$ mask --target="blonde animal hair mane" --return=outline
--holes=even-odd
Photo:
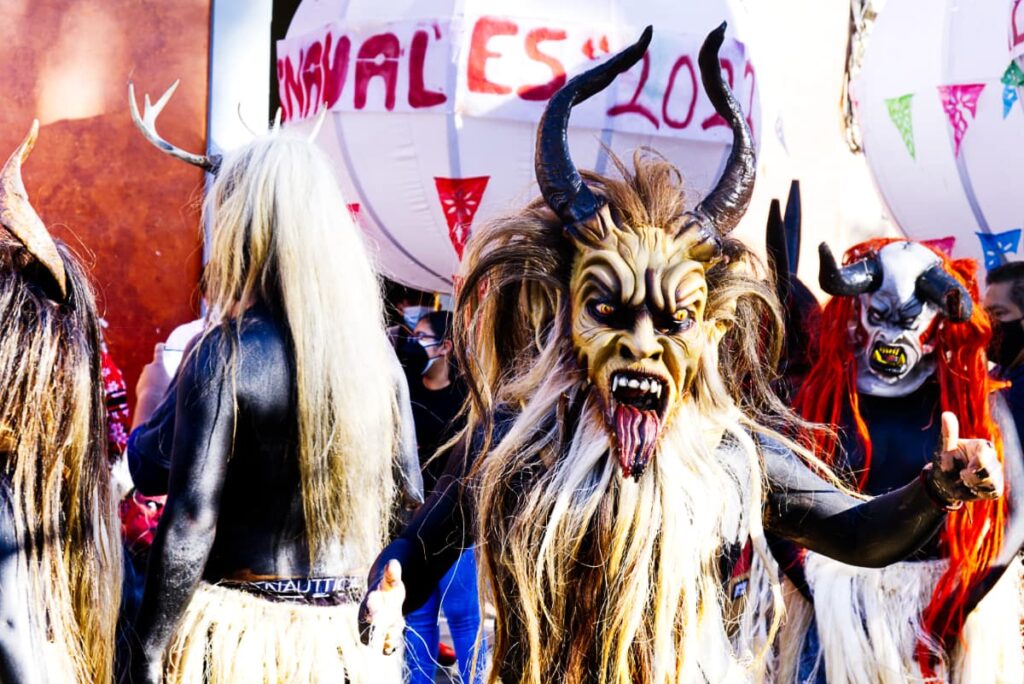
[[[24,564],[18,569],[29,585],[27,604],[35,656],[50,680],[86,684],[112,681],[116,622],[120,600],[122,564],[119,524],[107,451],[107,426],[101,374],[99,322],[94,296],[84,268],[62,244],[57,249],[66,273],[68,298],[56,304],[28,275],[36,266],[21,243],[4,236],[0,240],[0,428],[5,446],[4,476],[12,504],[15,537],[23,552]]]
[[[384,331],[381,289],[360,234],[349,215],[328,161],[311,141],[285,133],[274,133],[260,137],[225,158],[203,208],[212,225],[212,243],[205,275],[209,329],[219,326],[235,340],[243,309],[256,302],[267,304],[286,323],[295,358],[301,486],[307,537],[314,562],[340,539],[358,567],[369,563],[383,545],[390,502],[394,499],[393,457],[396,449],[396,400],[392,377],[392,356]]]

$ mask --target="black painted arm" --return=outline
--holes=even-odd
[[[925,544],[941,528],[946,512],[935,504],[920,479],[886,494],[865,501],[843,492],[816,475],[789,449],[777,444],[762,444],[768,485],[765,529],[816,552],[847,564],[865,567],[880,567],[902,560]]]
[[[178,385],[175,423],[167,502],[151,550],[146,584],[135,626],[141,660],[133,660],[132,669],[146,668],[140,681],[149,681],[158,676],[163,656],[183,613],[201,578],[215,535],[220,497],[232,445],[236,409],[232,383],[218,339],[220,335],[214,334],[207,338],[183,367]]]
[[[0,682],[34,683],[43,681],[42,666],[33,650],[30,618],[27,600],[29,591],[24,574],[19,571],[20,557],[24,552],[15,532],[10,488],[5,483],[0,486],[0,583]]]

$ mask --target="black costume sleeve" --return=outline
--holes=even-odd
[[[762,440],[762,450],[768,487],[765,516],[765,529],[816,552],[847,564],[865,567],[881,567],[903,559],[917,550],[933,537],[945,520],[945,512],[933,502],[920,479],[886,494],[867,500],[862,500],[843,492],[814,473],[789,449],[780,444]]]
[[[147,496],[165,495],[167,491],[177,400],[177,375],[158,407],[146,422],[136,427],[130,434],[126,450],[128,466],[134,483],[139,492]]]
[[[177,386],[173,443],[168,484],[168,499],[151,550],[146,585],[135,626],[142,658],[132,661],[132,669],[147,666],[151,669],[158,665],[179,621],[201,578],[215,535],[220,496],[232,445],[236,409],[234,389],[218,332],[207,336],[185,363]]]
[[[423,605],[443,576],[465,549],[473,545],[471,502],[468,479],[474,450],[457,444],[448,459],[445,471],[439,479],[436,488],[400,535],[381,552],[369,573],[368,586],[372,588],[380,584],[386,564],[393,558],[401,563],[406,595],[403,611],[408,613]]]
[[[461,443],[454,446],[434,490],[401,534],[385,548],[375,561],[369,573],[368,586],[372,589],[380,584],[386,564],[393,559],[398,560],[402,567],[402,579],[407,591],[403,609],[406,614],[422,606],[444,575],[465,549],[474,545],[474,519],[472,483],[470,477],[472,467],[484,444],[484,432],[478,430],[468,445]],[[514,421],[514,413],[502,409],[495,413],[492,444],[498,444]]]

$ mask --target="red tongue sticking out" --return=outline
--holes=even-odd
[[[653,454],[660,429],[660,419],[655,411],[642,411],[629,405],[617,404],[615,411],[615,426],[618,445],[618,456],[624,478],[632,477],[638,481]]]

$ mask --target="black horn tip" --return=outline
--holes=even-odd
[[[699,52],[698,61],[702,69],[706,69],[710,66],[717,66],[718,53],[724,41],[725,34],[727,23],[724,22],[709,33],[704,42]]]
[[[822,242],[819,246],[819,284],[823,291],[834,296],[854,296],[877,290],[881,283],[882,275],[878,262],[874,255],[869,255],[846,267],[840,269],[827,243]]]
[[[823,241],[818,246],[819,257],[823,266],[827,264],[836,267],[837,263],[832,252],[827,243]]]
[[[648,24],[644,29],[640,37],[635,45],[641,50],[645,51],[649,45],[653,36],[653,25]]]
[[[831,250],[826,242],[821,242],[818,247],[819,259],[819,285],[823,291],[832,296],[840,295],[842,289],[838,282],[841,278],[838,265],[834,256]]]
[[[947,296],[946,307],[948,318],[955,322],[964,322],[970,319],[973,312],[973,302],[969,296],[965,297],[963,292],[959,289],[955,289]]]

